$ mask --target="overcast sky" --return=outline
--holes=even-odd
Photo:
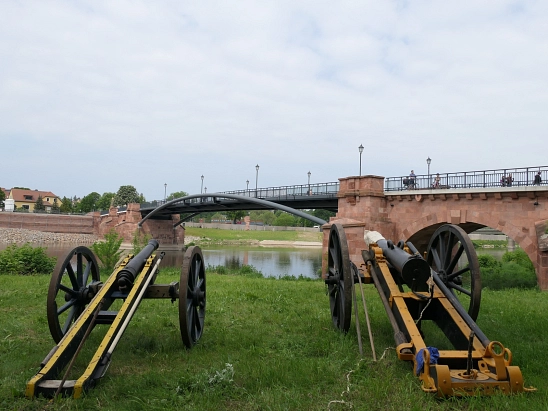
[[[313,184],[359,174],[359,145],[363,143],[362,174],[392,176],[427,173],[426,157],[432,158],[431,172],[451,172],[546,165],[548,117],[548,1],[534,1],[288,1],[17,1],[1,0],[0,5],[0,126],[1,156],[0,187],[20,186],[51,191],[60,197],[117,191],[121,185],[132,185],[149,200],[163,199],[165,182],[168,196],[173,191],[200,192],[202,174],[207,192],[235,190],[256,186],[255,165],[259,164],[258,187],[306,184],[308,170]]]

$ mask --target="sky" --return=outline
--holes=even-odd
[[[416,174],[427,174],[426,158],[431,158],[431,174],[547,165],[548,83],[548,1],[381,1],[377,0],[341,1],[155,1],[1,0],[0,5],[0,188],[27,187],[68,197],[117,191],[121,185],[132,185],[150,201],[181,190],[194,195],[206,187],[208,193],[249,188],[304,184],[323,183],[360,174],[359,145],[365,146],[361,160],[362,175],[405,176],[413,169]]]

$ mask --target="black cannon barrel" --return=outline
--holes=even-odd
[[[125,292],[131,288],[137,275],[143,268],[146,261],[159,246],[159,242],[152,238],[145,247],[135,256],[129,262],[123,269],[118,272],[117,277],[118,286],[120,291]]]
[[[387,260],[400,274],[404,282],[414,291],[428,291],[427,281],[430,276],[430,268],[426,260],[425,260],[419,255],[406,253],[406,251],[399,247],[394,245],[392,241],[384,239],[379,239],[376,244],[383,250],[383,254]]]

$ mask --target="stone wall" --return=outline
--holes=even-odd
[[[23,229],[47,232],[62,233],[96,234],[94,231],[94,217],[91,215],[69,215],[53,214],[31,213],[9,212],[0,212],[0,227],[7,228]]]

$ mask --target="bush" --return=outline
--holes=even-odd
[[[102,268],[109,271],[113,270],[116,264],[119,260],[122,253],[119,249],[123,240],[113,229],[109,233],[105,234],[105,241],[99,242],[94,243],[91,247],[93,251],[102,264]]]
[[[149,241],[152,237],[150,234],[143,234],[140,229],[136,229],[133,235],[132,242],[133,254],[136,255],[147,245]]]
[[[56,258],[48,256],[46,252],[47,248],[43,247],[33,247],[28,243],[18,247],[15,243],[7,247],[4,251],[0,252],[0,273],[4,274],[17,275],[51,274],[56,264]]]
[[[523,250],[519,249],[512,252],[506,252],[502,258],[502,262],[497,261],[493,256],[487,255],[480,255],[478,258],[481,270],[482,286],[495,290],[511,288],[533,288],[537,286],[537,280],[533,264]]]

